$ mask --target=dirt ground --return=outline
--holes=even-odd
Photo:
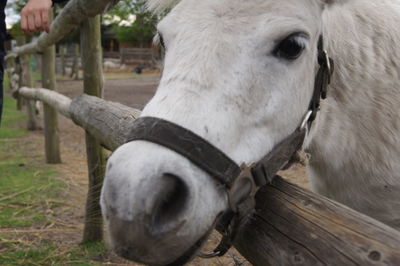
[[[57,166],[58,170],[62,173],[68,186],[68,197],[65,198],[67,206],[74,206],[60,216],[59,221],[68,226],[63,231],[48,232],[50,238],[54,240],[58,240],[61,245],[77,245],[81,239],[83,228],[84,206],[86,198],[87,182],[87,172],[84,137],[84,130],[75,125],[72,121],[60,116],[59,124],[61,143],[61,148],[63,164]],[[153,95],[157,86],[159,79],[159,75],[149,75],[134,79],[110,79],[105,81],[105,99],[112,101],[119,102],[128,106],[141,109]],[[235,250],[231,250],[225,257],[211,260],[205,260],[197,259],[189,265],[249,265]],[[61,81],[56,84],[60,92],[72,98],[81,94],[83,90],[83,81]],[[307,187],[307,182],[304,167],[297,166],[282,174],[293,182],[305,187]],[[119,259],[110,252],[104,260],[104,265],[138,265]],[[204,250],[211,251],[218,243],[219,236],[216,232],[210,238]],[[32,141],[38,141],[42,132],[31,133]]]

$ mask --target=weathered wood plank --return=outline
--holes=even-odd
[[[70,77],[76,79],[74,80],[79,80],[80,72],[80,57],[79,59],[80,53],[80,45],[78,44],[74,44],[74,50],[73,61],[71,70]]]
[[[62,94],[42,88],[24,88],[19,89],[18,93],[25,98],[39,100],[48,105],[54,108],[63,115],[68,118],[72,119],[75,123],[95,136],[102,146],[111,151],[115,150],[124,143],[135,119],[141,114],[140,110],[134,109],[118,103],[106,101],[97,97],[91,96],[84,94],[72,100]]]
[[[400,232],[393,229],[377,221],[321,196],[288,183],[281,178],[277,178],[272,185],[261,190],[257,195],[257,205],[255,214],[242,229],[235,246],[247,259],[255,265],[400,265]]]
[[[41,101],[46,104],[55,109],[65,117],[70,118],[70,114],[69,110],[71,103],[71,99],[65,96],[54,91],[51,91],[47,89],[39,88],[29,88],[23,87],[18,90],[18,94],[28,99],[32,99]]]
[[[140,116],[140,111],[123,105],[118,103],[108,102],[93,96],[89,96],[84,94],[73,100],[73,101],[70,107],[70,113],[73,121],[88,131],[99,140],[104,147],[112,151],[119,147],[124,143],[135,119]]]
[[[44,124],[45,140],[46,162],[50,164],[56,164],[61,163],[60,144],[59,132],[58,125],[58,116],[57,111],[47,104],[43,104],[44,110]],[[42,56],[42,69],[41,73],[42,77],[42,84],[43,88],[50,90],[55,90],[56,85],[55,70],[55,46],[53,45],[45,49],[44,50]],[[51,21],[53,17],[53,12],[50,12],[49,20]]]
[[[61,69],[61,75],[64,76],[66,75],[66,46],[61,44],[59,47],[60,59],[61,63],[60,61],[61,67],[60,65]]]

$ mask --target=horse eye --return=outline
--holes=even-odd
[[[157,33],[153,41],[152,54],[153,59],[156,61],[160,68],[162,68],[165,56],[165,45],[164,40],[161,34],[159,33]]]
[[[159,41],[161,46],[165,49],[165,43],[162,35],[159,33]]]
[[[304,34],[300,33],[296,33],[289,36],[285,39],[281,41],[280,42],[276,47],[273,53],[276,57],[282,58],[288,60],[294,60],[300,57],[305,48],[304,38],[305,38]]]

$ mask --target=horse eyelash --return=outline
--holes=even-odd
[[[156,45],[161,45],[165,50],[165,43],[162,35],[158,32],[157,33],[155,36],[153,43]]]
[[[159,33],[159,38],[161,46],[165,49],[165,43],[162,35],[160,34]]]

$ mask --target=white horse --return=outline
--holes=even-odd
[[[400,0],[355,0],[351,1],[319,0],[149,0],[149,6],[157,12],[171,7],[171,12],[159,23],[158,30],[166,49],[164,72],[157,93],[145,108],[142,115],[163,118],[193,131],[223,151],[238,164],[256,162],[297,128],[307,110],[313,91],[317,66],[317,45],[319,37],[323,34],[326,49],[336,63],[336,70],[326,99],[306,140],[305,149],[312,155],[308,169],[313,190],[399,229],[400,223]],[[101,201],[104,216],[109,225],[112,243],[119,254],[129,258],[152,264],[167,264],[176,259],[212,228],[217,216],[228,208],[226,191],[204,172],[183,157],[164,147],[144,141],[136,141],[121,146],[109,160]]]

